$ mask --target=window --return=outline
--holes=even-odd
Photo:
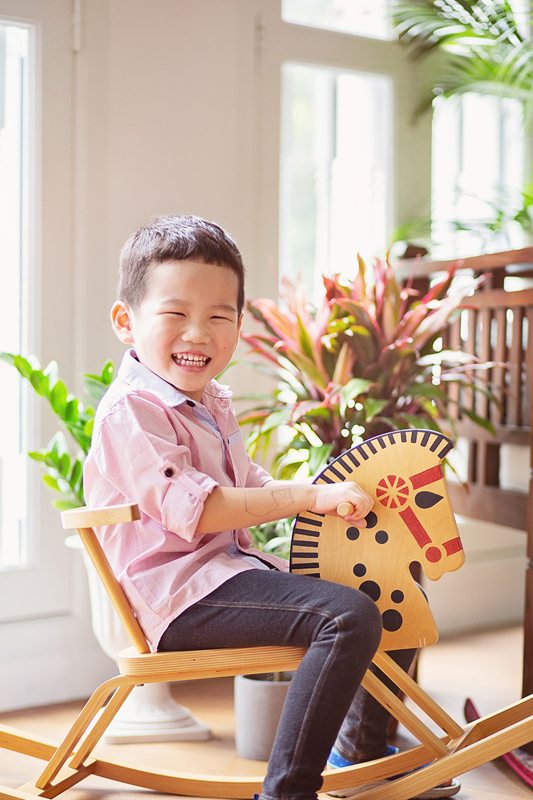
[[[520,207],[524,178],[524,139],[521,104],[518,100],[470,93],[463,96],[437,100],[435,104],[433,132],[433,236],[436,246],[432,253],[436,256],[473,255],[487,248],[493,251],[524,246],[523,233],[518,224],[510,219]]]
[[[353,272],[358,252],[366,258],[382,254],[387,246],[391,212],[389,206],[392,138],[391,123],[392,86],[390,77],[360,72],[286,63],[282,69],[282,119],[280,197],[280,271],[294,280],[301,278],[308,286],[319,288],[321,275],[336,272]]]
[[[0,252],[2,303],[2,313],[0,317],[0,350],[19,354],[28,348],[28,271],[29,253],[31,146],[30,68],[31,28],[0,22]],[[27,398],[17,374],[12,367],[0,362],[0,501],[0,569],[22,566],[28,561],[25,527],[27,472]]]
[[[389,0],[282,0],[282,17],[284,21],[304,25],[375,38],[389,39],[391,35],[388,12]]]

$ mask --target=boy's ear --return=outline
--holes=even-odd
[[[133,314],[131,310],[126,304],[121,301],[116,301],[113,305],[110,313],[113,328],[117,336],[121,342],[128,344],[134,343],[132,322],[133,324]]]

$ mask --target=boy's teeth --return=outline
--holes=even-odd
[[[188,365],[199,365],[206,364],[209,360],[207,357],[190,355],[178,355],[173,357],[179,364]]]

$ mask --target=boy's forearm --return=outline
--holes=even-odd
[[[259,488],[240,488],[218,487],[214,489],[205,502],[203,511],[197,527],[197,534],[214,533],[225,530],[244,528],[293,516],[306,510],[321,514],[337,515],[339,506],[352,509],[349,514],[341,514],[344,519],[361,527],[366,527],[365,517],[373,506],[373,500],[361,487],[350,481],[332,484],[315,484],[303,482],[279,481],[272,480]]]
[[[293,516],[312,506],[316,489],[312,484],[292,483],[288,481],[271,481],[260,488],[235,488],[219,487],[214,489],[207,499],[197,527],[197,534],[210,533],[230,529],[247,528],[261,523],[273,521]]]

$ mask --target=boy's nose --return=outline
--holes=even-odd
[[[182,337],[184,341],[199,343],[207,343],[210,339],[210,335],[206,327],[199,323],[191,323],[182,334]]]

